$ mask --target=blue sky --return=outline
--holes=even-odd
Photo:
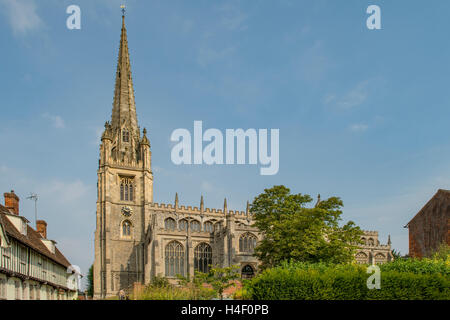
[[[127,27],[139,125],[147,128],[152,150],[155,202],[171,202],[178,191],[181,204],[198,205],[202,193],[207,207],[221,207],[226,196],[229,208],[243,210],[246,202],[271,185],[284,184],[293,191],[326,197],[339,195],[344,201],[343,221],[352,220],[366,230],[379,230],[382,243],[391,235],[394,248],[407,253],[407,229],[402,228],[439,188],[450,189],[449,103],[450,48],[448,40],[450,2],[444,1],[264,1],[114,1],[0,0],[0,76],[1,109],[0,144],[0,188],[2,192],[14,189],[21,198],[21,213],[34,222],[33,202],[26,199],[30,192],[37,192],[39,217],[48,221],[48,237],[55,239],[70,261],[86,271],[93,261],[96,191],[99,137],[105,121],[110,120],[121,23],[120,3],[127,4]],[[280,128],[280,170],[275,176],[259,176],[259,166],[244,165],[224,166],[175,166],[170,159],[172,130],[179,128],[193,129],[193,120],[202,120],[204,129],[251,128]],[[381,7],[382,30],[369,31],[366,27],[366,8],[373,3]],[[81,7],[81,30],[66,29],[66,7],[75,3]]]

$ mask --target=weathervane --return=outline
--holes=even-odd
[[[121,5],[120,7],[122,12],[123,17],[125,14],[125,10],[126,12],[125,7],[125,5]]]

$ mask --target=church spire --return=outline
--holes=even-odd
[[[133,134],[137,139],[139,136],[139,130],[137,120],[133,85],[132,81],[130,59],[129,54],[125,21],[125,15],[124,8],[122,8],[122,24],[121,35],[118,59],[116,75],[114,95],[112,118],[111,124],[113,131],[117,132],[117,129],[121,129],[125,125]]]

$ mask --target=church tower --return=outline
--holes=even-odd
[[[116,74],[111,122],[106,122],[104,131],[101,138],[100,153],[98,172],[98,187],[95,240],[94,285],[94,298],[101,298],[116,294],[121,289],[126,289],[130,287],[137,281],[144,281],[144,242],[146,229],[149,223],[145,208],[153,202],[153,177],[151,169],[151,157],[150,144],[144,128],[142,136],[138,125],[131,71],[124,14],[123,13],[121,35]]]

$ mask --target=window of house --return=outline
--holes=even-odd
[[[24,283],[22,285],[22,298],[23,300],[27,300],[27,285],[28,284]]]
[[[121,177],[120,186],[120,200],[123,201],[134,201],[135,190],[134,187],[134,179],[132,178],[126,177],[122,178]]]
[[[22,221],[21,224],[21,233],[26,236],[27,234],[27,223],[24,221]]]
[[[207,221],[207,222],[204,223],[204,231],[207,232],[212,233],[214,231],[214,227],[212,222]]]
[[[16,300],[20,300],[20,282],[16,280],[14,283],[15,285],[15,298]]]
[[[196,220],[194,220],[190,222],[190,227],[191,231],[198,232],[200,232],[201,228],[200,222]]]
[[[244,233],[239,239],[239,249],[241,252],[252,253],[254,252],[254,248],[256,247],[257,239],[253,234],[249,233]]]
[[[185,260],[185,255],[183,246],[177,241],[173,241],[166,245],[165,252],[165,272],[166,276],[170,277],[174,277],[177,275],[185,276],[184,266]]]
[[[35,290],[36,286],[34,285],[30,285],[29,288],[29,296],[30,300],[35,300],[35,292],[36,288]]]
[[[194,253],[194,270],[197,271],[205,273],[209,272],[210,268],[212,264],[212,249],[210,245],[206,243],[201,243],[195,248]]]
[[[37,285],[35,286],[36,290],[36,300],[40,300],[40,287]]]
[[[27,254],[27,248],[23,246],[21,246],[19,247],[20,255],[20,272],[22,273],[26,273]]]
[[[2,248],[3,254],[3,258],[2,256],[3,262],[3,267],[7,269],[10,269],[10,263],[11,247],[5,247],[7,248]]]
[[[6,299],[6,280],[0,278],[0,299]]]
[[[165,218],[165,229],[168,230],[175,230],[176,228],[176,224],[175,220],[171,218],[167,218],[166,220]]]

